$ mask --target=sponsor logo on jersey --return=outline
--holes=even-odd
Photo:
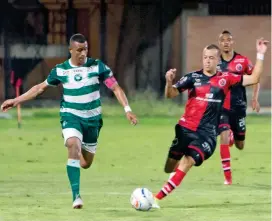
[[[223,78],[218,81],[220,82],[218,82],[221,87],[222,87],[226,85],[226,80]]]
[[[245,62],[245,59],[243,58],[238,58],[240,59],[236,59],[235,58],[234,63],[241,63]]]
[[[63,73],[63,75],[68,75],[69,74],[69,70],[64,70]]]
[[[186,81],[187,80],[187,76],[184,77],[183,77],[180,79],[180,83],[182,83]]]
[[[235,68],[236,68],[237,71],[241,71],[243,68],[242,64],[238,63]]]
[[[75,74],[76,73],[80,73],[84,72],[84,69],[82,68],[78,68],[73,70]]]
[[[192,73],[192,76],[193,78],[202,77],[202,75],[196,73]]]
[[[197,82],[193,84],[195,85],[193,86],[201,86],[201,82]]]

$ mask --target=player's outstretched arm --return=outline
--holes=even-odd
[[[4,113],[13,107],[17,106],[19,104],[32,99],[36,97],[40,94],[44,92],[44,91],[48,86],[49,85],[45,83],[47,82],[43,82],[34,86],[29,90],[25,93],[20,96],[13,99],[6,100],[1,106],[1,109]]]
[[[256,48],[257,50],[257,57],[253,72],[252,71],[252,75],[244,75],[243,78],[243,86],[247,86],[251,85],[256,84],[259,82],[261,74],[262,74],[263,70],[263,64],[264,56],[267,50],[267,46],[269,42],[270,41],[265,40],[262,38],[257,40]]]
[[[173,80],[175,79],[176,73],[176,69],[170,69],[170,70],[166,72],[165,78],[166,78],[165,95],[166,98],[171,98],[175,97],[179,95],[179,92],[177,88],[173,87]]]
[[[117,84],[116,84],[111,88],[117,99],[122,106],[123,106],[126,113],[126,115],[127,119],[132,123],[130,124],[136,125],[138,121],[136,115],[132,113],[132,111],[128,103],[127,97],[126,96],[124,92],[121,87]]]

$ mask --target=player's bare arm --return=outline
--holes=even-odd
[[[19,104],[29,100],[33,99],[39,95],[43,93],[48,86],[45,81],[41,83],[34,86],[29,90],[27,92],[16,98],[7,100],[1,105],[1,109],[4,113],[13,107],[17,106]]]
[[[126,114],[127,119],[134,125],[136,125],[138,121],[136,115],[132,113],[132,111],[130,107],[129,106],[127,98],[124,92],[121,87],[117,84],[115,84],[111,89],[115,95],[120,104],[124,107]]]
[[[254,69],[252,73],[252,75],[244,75],[243,80],[243,86],[247,86],[252,85],[259,83],[260,77],[263,71],[263,64],[264,56],[267,50],[267,46],[269,42],[270,41],[265,40],[262,38],[260,39],[258,39],[256,43],[257,55],[256,63]]]
[[[259,112],[260,110],[260,105],[258,101],[260,87],[260,83],[253,85],[253,92],[251,106],[252,104],[252,109],[255,110],[257,111],[255,112]]]
[[[165,76],[166,78],[165,95],[166,98],[171,98],[175,97],[179,95],[179,92],[177,88],[173,87],[173,80],[175,79],[176,73],[176,69],[169,69],[171,70],[167,71]]]

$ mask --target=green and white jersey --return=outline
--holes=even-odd
[[[101,111],[100,88],[100,82],[102,82],[113,75],[109,67],[99,60],[95,60],[91,58],[87,58],[85,64],[81,66],[75,66],[71,64],[70,60],[67,60],[63,63],[56,65],[51,71],[45,82],[49,85],[56,86],[62,83],[63,89],[63,94],[62,99],[60,105],[60,115],[62,119],[69,117],[76,117],[88,122],[93,121],[98,122],[101,118]]]

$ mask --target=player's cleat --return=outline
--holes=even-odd
[[[76,209],[81,209],[83,206],[83,202],[80,196],[76,196],[78,197],[74,200],[73,204],[73,208]]]
[[[153,195],[153,199],[152,208],[156,209],[160,209],[160,207],[158,203],[159,200],[154,196]]]
[[[232,130],[230,130],[229,141],[229,145],[230,147],[233,146],[234,142],[234,136]]]
[[[232,185],[232,180],[230,178],[229,180],[225,180],[224,183],[226,185]]]

